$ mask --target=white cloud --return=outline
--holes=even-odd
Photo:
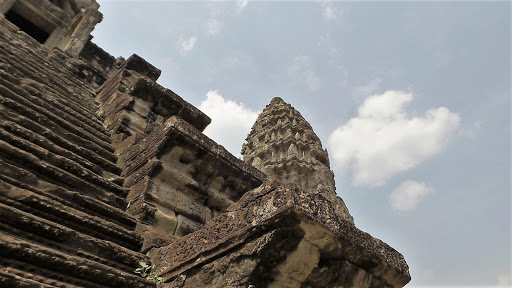
[[[408,114],[404,109],[404,105],[412,101],[413,95],[407,92],[391,90],[379,95],[374,95],[367,98],[358,110],[358,116],[351,119],[331,133],[328,140],[330,150],[336,165],[347,171],[352,172],[352,185],[357,186],[375,187],[383,185],[388,180],[396,174],[413,168],[432,156],[440,152],[459,127],[460,118],[458,114],[450,112],[446,107],[429,109],[422,117]]]
[[[206,96],[207,98],[200,104],[199,109],[208,115],[212,120],[211,124],[205,129],[204,133],[211,138],[223,146],[229,151],[236,156],[240,156],[241,147],[247,136],[259,113],[247,108],[241,103],[240,104],[230,100],[226,100],[217,90],[209,90]]]
[[[512,287],[512,283],[510,275],[505,275],[505,274],[503,275],[499,275],[497,281],[497,286],[500,287]]]
[[[313,64],[311,58],[307,56],[296,56],[293,61],[293,62],[288,68],[288,74],[293,80],[306,83],[310,90],[315,91],[321,88],[322,82],[313,69]]]
[[[182,54],[185,54],[192,50],[195,46],[197,42],[197,38],[196,36],[192,36],[188,38],[179,37],[181,38],[178,41],[178,47]]]
[[[322,5],[323,11],[323,15],[324,19],[328,20],[328,21],[336,19],[337,16],[339,11],[330,4],[332,4],[330,0],[320,0],[320,4]]]
[[[219,21],[219,20],[215,18],[212,18],[208,20],[207,25],[207,32],[209,36],[215,36],[220,33],[221,30],[223,26],[223,23]]]
[[[402,182],[398,187],[394,189],[390,195],[389,199],[393,210],[398,211],[410,211],[414,210],[420,201],[425,197],[430,194],[434,192],[434,189],[428,186],[425,183],[408,180]]]
[[[239,12],[243,11],[246,7],[248,3],[248,0],[239,0],[235,3],[237,4],[237,8]]]

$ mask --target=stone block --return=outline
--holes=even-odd
[[[173,242],[177,238],[170,233],[166,233],[158,229],[151,225],[147,225],[142,223],[138,223],[136,229],[137,234],[143,238],[143,244],[140,252],[146,253],[153,248],[165,247]]]
[[[174,211],[166,207],[161,205],[155,204],[156,209],[155,211],[154,218],[155,220],[153,224],[154,227],[163,233],[166,234],[172,235],[174,232],[178,223],[176,215]]]
[[[136,54],[132,54],[126,61],[125,67],[126,69],[135,71],[145,76],[154,81],[157,81],[161,73],[161,69],[158,69],[141,57]]]
[[[159,182],[155,181],[155,188],[156,186],[155,192],[152,196],[153,201],[154,201],[161,205],[171,209],[175,210],[178,200],[178,193],[174,187],[166,185],[162,185]]]
[[[183,215],[178,215],[177,218],[177,226],[174,235],[177,236],[181,237],[191,233],[201,228],[202,226],[201,224]]]
[[[231,200],[226,196],[220,193],[216,192],[209,196],[206,204],[210,207],[221,211],[225,211],[228,207],[234,203],[232,200]]]
[[[201,223],[204,223],[206,218],[206,211],[205,206],[198,203],[192,199],[186,196],[181,193],[179,193],[177,197],[176,207],[175,209],[176,213],[185,215],[189,218]]]

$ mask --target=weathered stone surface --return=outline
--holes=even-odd
[[[242,148],[242,154],[246,162],[266,173],[269,177],[284,182],[294,182],[306,191],[321,193],[336,204],[336,213],[342,215],[344,219],[353,223],[353,219],[342,199],[336,195],[336,190],[334,180],[334,174],[330,169],[329,160],[327,150],[322,148],[321,142],[309,123],[305,120],[299,112],[280,98],[276,96],[258,117]]]
[[[334,205],[322,194],[303,191],[293,184],[286,184],[282,186],[277,182],[267,182],[260,187],[247,193],[237,202],[228,208],[228,212],[214,219],[203,228],[175,241],[168,246],[155,250],[150,253],[158,271],[164,276],[165,287],[197,287],[206,286],[213,281],[211,275],[215,275],[215,283],[232,283],[232,287],[301,287],[330,287],[334,285],[353,287],[403,287],[410,279],[408,267],[402,255],[381,241],[358,229],[352,224],[336,214]],[[239,263],[241,252],[245,255],[244,261],[249,265],[235,267],[235,263]],[[342,271],[334,269],[345,265]],[[329,262],[342,264],[329,266]]]
[[[124,168],[122,175],[126,177],[125,186],[130,189],[127,199],[129,203],[128,212],[143,223],[161,231],[152,235],[164,240],[155,241],[148,238],[144,238],[144,246],[146,250],[157,244],[169,242],[176,237],[180,237],[190,233],[202,227],[205,223],[223,212],[246,192],[258,186],[266,179],[266,175],[235,157],[222,147],[214,142],[188,123],[174,115],[146,137],[127,148],[120,155]]]
[[[76,75],[75,66],[67,64],[73,56],[58,50],[49,51],[27,35],[17,33],[18,29],[0,15],[0,219],[0,287],[154,287],[154,284],[133,274],[140,260],[149,261],[147,257],[139,252],[143,241],[135,231],[137,222],[125,212],[127,190],[121,187],[123,180],[119,175],[121,169],[116,166],[117,157],[109,136],[102,124],[102,119],[95,113],[98,109],[94,99],[94,89]],[[32,1],[18,1],[22,4]]]
[[[99,87],[107,78],[109,71],[115,68],[116,62],[116,58],[98,46],[89,39],[79,54],[79,58],[87,63],[89,67],[96,71],[102,79],[102,82],[98,81],[99,85],[95,88]],[[89,80],[88,82],[92,84]]]
[[[204,130],[211,120],[208,116],[170,90],[161,86],[154,81],[159,75],[160,71],[135,54],[126,61],[120,69],[99,87],[96,99],[100,104],[101,113],[105,116],[107,130],[112,134],[123,134],[130,136],[134,134],[147,135],[172,116],[178,116],[200,131]]]
[[[162,71],[158,69],[146,61],[146,60],[139,56],[135,54],[133,54],[133,55],[129,57],[124,65],[125,69],[130,70],[132,70],[138,72],[138,73],[147,77],[153,81],[157,81]]]

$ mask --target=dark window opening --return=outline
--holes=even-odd
[[[17,26],[22,31],[26,33],[42,44],[44,44],[50,35],[46,32],[35,25],[31,22],[12,10],[10,10],[5,14],[5,18],[9,21]]]

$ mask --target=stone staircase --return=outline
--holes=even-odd
[[[94,101],[95,93],[91,86],[79,80],[65,64],[66,55],[60,50],[49,51],[9,22],[0,16],[0,287],[154,287],[155,284],[134,274],[140,260],[149,262],[146,256],[138,252],[142,243],[140,237],[134,232],[136,221],[125,212],[127,190],[122,187],[124,181],[116,164],[117,159],[108,134],[103,127],[103,120]]]

